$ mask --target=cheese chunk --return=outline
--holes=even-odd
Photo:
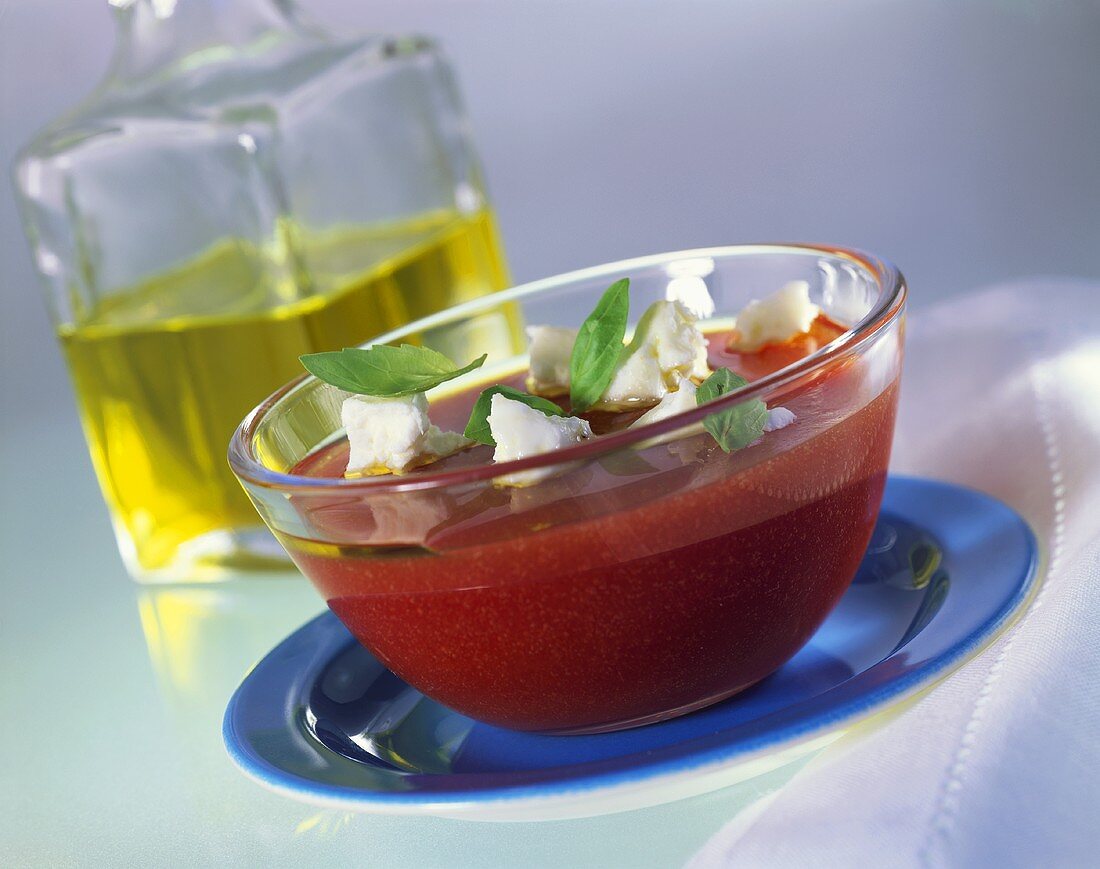
[[[769,344],[782,343],[810,330],[812,323],[820,313],[820,308],[809,300],[809,284],[805,281],[791,281],[765,300],[752,300],[736,318],[736,334],[730,344],[730,349],[740,352],[754,352]]]
[[[596,404],[596,409],[626,409],[637,404],[647,405],[658,401],[668,390],[659,361],[655,354],[643,351],[624,355],[617,367],[611,381]]]
[[[541,325],[527,327],[526,331],[529,341],[529,366],[530,372],[527,382],[528,390],[534,394],[549,396],[564,394],[569,391],[570,358],[578,333],[578,329]]]
[[[697,387],[690,379],[683,379],[677,390],[666,394],[659,403],[647,411],[631,424],[630,429],[642,427],[695,408],[697,404]],[[650,439],[642,443],[646,446],[673,441],[702,432],[702,424],[697,424],[686,429]]]
[[[776,407],[768,410],[766,420],[763,429],[765,433],[775,431],[784,428],[792,423],[796,420],[795,414],[786,408],[780,407]]]
[[[684,379],[676,391],[666,394],[658,404],[647,411],[631,424],[630,428],[635,428],[654,423],[680,413],[693,409],[697,406],[697,386],[690,380]]]
[[[620,360],[610,383],[596,407],[612,409],[657,402],[687,378],[704,379],[711,373],[707,361],[707,342],[701,331],[695,326],[695,319],[684,305],[676,301],[659,301],[651,305],[640,320],[634,336]]]
[[[580,443],[594,436],[588,421],[575,417],[549,416],[520,402],[495,393],[492,397],[487,419],[496,447],[493,460],[499,463],[547,453]],[[503,476],[496,481],[500,484],[514,486],[530,485],[555,473],[559,469],[541,468]]]
[[[357,395],[345,399],[341,408],[341,416],[349,443],[349,459],[345,475],[371,475],[389,473],[401,473],[455,452],[473,443],[460,434],[442,431],[429,421],[427,399],[421,392],[410,396],[395,398],[379,398]]]

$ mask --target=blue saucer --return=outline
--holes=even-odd
[[[1015,512],[989,496],[951,484],[894,476],[888,482],[879,523],[854,584],[807,646],[772,677],[730,700],[677,719],[620,732],[588,736],[551,737],[514,732],[474,722],[431,701],[386,670],[328,612],[308,623],[270,652],[246,678],[228,704],[223,734],[231,757],[248,775],[274,790],[302,800],[363,811],[504,818],[574,817],[638,807],[711,790],[774,769],[830,742],[857,721],[886,710],[928,688],[982,651],[1021,611],[1037,587],[1038,550],[1032,532]]]

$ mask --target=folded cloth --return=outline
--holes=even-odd
[[[731,820],[690,862],[693,869],[718,866],[1086,866],[1100,862],[1100,366],[1100,284],[1062,279],[1032,279],[967,295],[910,316],[893,470],[967,484],[1005,500],[1032,524],[1046,557],[1044,584],[1025,615],[997,643],[883,728],[861,738],[858,729],[821,754],[764,804]]]

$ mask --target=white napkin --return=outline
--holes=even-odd
[[[1024,515],[1036,531],[1048,559],[1044,584],[1024,618],[992,647],[888,725],[863,739],[854,733],[820,755],[767,802],[729,821],[690,862],[693,869],[718,866],[1100,866],[1100,284],[1060,279],[1034,279],[968,295],[910,316],[893,470],[968,484],[1000,498]]]

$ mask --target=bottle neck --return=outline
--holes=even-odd
[[[146,78],[184,66],[200,65],[226,59],[265,42],[300,34],[303,30],[290,0],[107,0],[117,10],[118,36],[108,78],[120,83]]]

